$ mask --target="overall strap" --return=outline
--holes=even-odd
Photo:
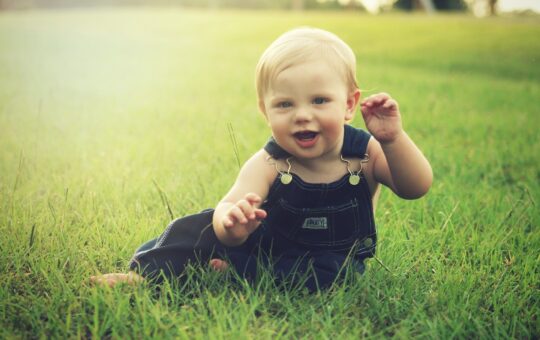
[[[371,137],[371,134],[364,130],[355,128],[349,125],[345,125],[344,139],[342,149],[342,156],[346,158],[349,157],[364,158],[367,150],[368,143]]]
[[[355,128],[349,125],[344,125],[344,138],[342,150],[342,157],[351,157],[364,158],[367,150],[367,146],[371,135],[364,130]],[[275,159],[283,159],[292,156],[278,144],[272,136],[263,148]]]
[[[265,151],[266,151],[275,159],[284,159],[290,157],[291,155],[280,146],[279,145],[275,140],[273,136],[272,135],[264,147]]]

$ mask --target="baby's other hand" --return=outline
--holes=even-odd
[[[253,193],[248,193],[228,210],[223,218],[222,223],[226,232],[230,234],[231,237],[241,240],[245,240],[260,224],[262,219],[266,217],[266,211],[265,211],[256,207],[261,202],[261,198],[257,195]]]
[[[368,130],[379,142],[383,144],[392,142],[403,132],[402,128],[401,119],[398,103],[389,95],[385,93],[380,93],[369,96],[361,102],[361,111]]]

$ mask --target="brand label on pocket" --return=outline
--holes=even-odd
[[[311,218],[306,218],[302,226],[303,229],[328,229],[327,221],[327,217],[309,217]]]

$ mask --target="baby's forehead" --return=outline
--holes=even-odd
[[[305,66],[309,68],[309,75],[313,77],[318,75],[323,76],[331,73],[338,74],[344,83],[348,83],[347,74],[347,69],[344,64],[331,59],[330,58],[316,57],[311,56],[302,60],[291,61],[283,63],[275,68],[274,72],[266,80],[266,85],[269,89],[278,80],[292,76],[301,77],[305,74],[294,72],[294,76],[284,71],[289,71],[299,66]]]
[[[288,55],[285,54],[277,57],[274,62],[277,70],[283,69],[289,66],[312,63],[321,63],[341,69],[345,69],[348,67],[347,63],[343,60],[335,50],[325,45],[325,48],[309,49],[300,49],[293,53],[292,52]]]
[[[263,54],[257,65],[256,72],[256,82],[257,92],[259,99],[266,95],[269,88],[281,73],[291,67],[302,64],[317,61],[322,62],[335,72],[341,75],[346,83],[347,87],[352,90],[356,88],[356,61],[353,52],[348,50],[342,46],[338,46],[330,41],[313,39],[290,40],[280,41],[270,46]]]

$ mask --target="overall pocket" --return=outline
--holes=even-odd
[[[356,199],[351,200],[339,205],[311,208],[296,207],[284,200],[280,199],[269,214],[271,217],[271,225],[282,235],[288,239],[303,245],[320,247],[329,246],[335,246],[351,244],[360,236],[360,229],[359,206]]]

